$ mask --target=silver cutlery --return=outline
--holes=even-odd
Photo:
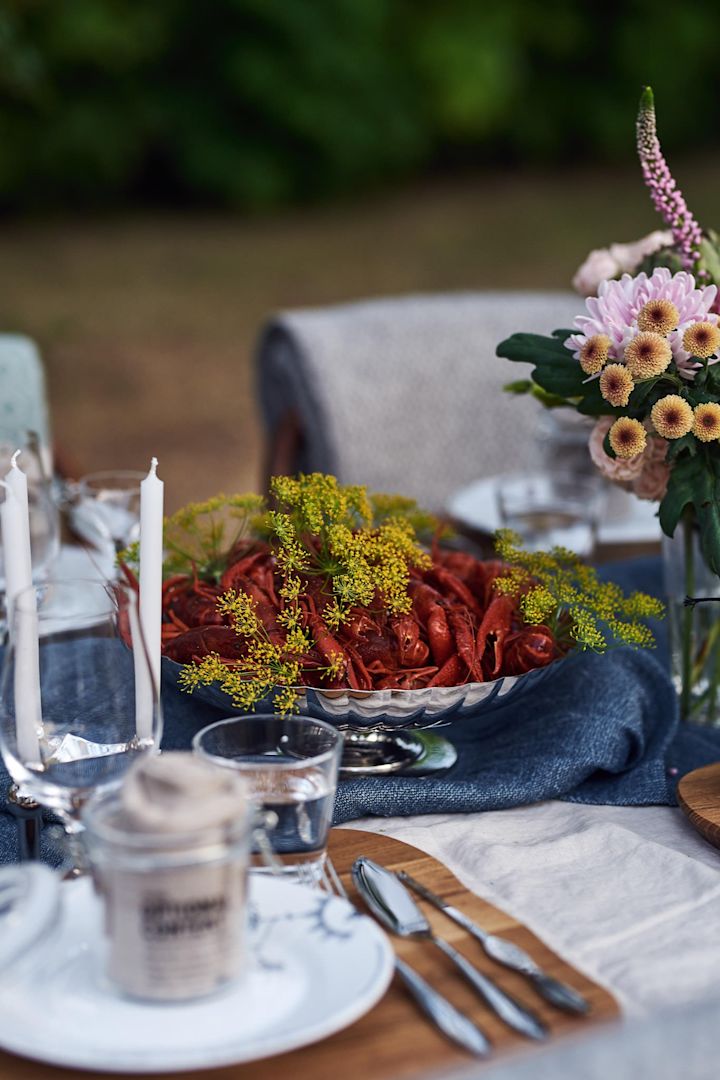
[[[449,1040],[478,1057],[487,1057],[491,1052],[491,1044],[479,1027],[429,984],[408,964],[395,956],[395,970],[421,1010]],[[314,872],[306,874],[304,866],[298,867],[298,875],[301,882],[338,896],[352,904],[331,860],[327,858],[319,876]]]
[[[353,863],[352,874],[356,887],[374,914],[388,929],[402,937],[415,938],[431,942],[453,962],[484,1001],[510,1028],[530,1038],[541,1040],[547,1037],[547,1028],[533,1012],[518,1002],[498,986],[451,945],[433,933],[430,924],[396,874],[365,857],[361,857]]]
[[[561,1010],[579,1015],[586,1015],[590,1009],[590,1004],[584,996],[571,987],[543,971],[527,952],[515,944],[484,930],[460,910],[449,904],[405,871],[398,871],[398,877],[417,894],[471,934],[481,945],[489,957],[509,969],[526,976],[543,999]]]

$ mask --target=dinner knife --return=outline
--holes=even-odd
[[[509,995],[450,944],[433,933],[429,923],[396,874],[362,855],[353,864],[352,875],[355,886],[375,916],[389,929],[400,936],[428,940],[453,962],[492,1011],[514,1030],[530,1038],[541,1040],[547,1037],[547,1028],[534,1013]]]
[[[590,1005],[586,998],[573,988],[543,971],[527,952],[515,944],[484,930],[463,912],[448,903],[406,872],[398,871],[398,877],[417,894],[471,934],[482,946],[488,956],[502,965],[527,977],[544,1000],[562,1010],[583,1016],[589,1012]]]

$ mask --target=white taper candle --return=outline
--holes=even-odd
[[[31,592],[32,582],[29,528],[26,500],[22,502],[22,484],[20,499],[16,494],[16,486],[1,480],[0,484],[5,490],[5,498],[0,510],[6,590],[6,604],[8,623],[13,634],[13,644],[15,651],[14,694],[17,754],[24,763],[41,761],[38,738],[42,727],[39,673],[39,648],[35,599]],[[22,591],[24,600],[21,618],[15,624],[14,613],[15,600]],[[13,458],[13,468],[18,468]]]
[[[140,597],[140,624],[150,663],[156,694],[159,699],[161,672],[162,573],[163,553],[163,518],[164,484],[157,476],[157,459],[153,457],[148,475],[141,483],[140,536],[140,571],[139,575]],[[142,690],[136,669],[136,711],[137,731],[139,738],[148,738],[152,733],[152,711],[148,707],[147,690]]]

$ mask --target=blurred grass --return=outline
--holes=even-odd
[[[169,509],[220,490],[258,489],[262,444],[253,396],[251,351],[262,320],[277,309],[417,291],[495,288],[567,288],[573,272],[591,247],[635,239],[658,226],[635,166],[626,169],[549,172],[495,172],[432,181],[359,201],[256,218],[211,215],[143,216],[5,222],[0,235],[0,314],[3,330],[27,332],[39,342],[47,364],[56,439],[85,470],[114,467],[142,468],[153,453],[159,456]],[[716,196],[720,157],[671,162],[692,209],[705,225],[720,225]]]

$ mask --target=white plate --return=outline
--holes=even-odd
[[[372,920],[357,913],[348,902],[299,885],[252,874],[249,905],[250,924],[247,974],[243,980],[213,997],[185,1004],[147,1004],[124,997],[103,976],[102,911],[88,878],[63,885],[65,917],[57,939],[34,967],[26,963],[0,984],[0,1045],[5,1049],[30,1058],[64,1066],[112,1072],[167,1072],[223,1066],[278,1054],[317,1041],[349,1025],[369,1010],[383,995],[393,974],[394,956],[386,936]]]
[[[656,503],[641,500],[617,487],[609,486],[606,505],[598,530],[599,543],[610,544],[659,542],[661,536]],[[501,527],[496,495],[497,486],[502,483],[503,477],[499,476],[476,481],[454,493],[448,503],[447,512],[458,522],[474,529],[491,533]]]

